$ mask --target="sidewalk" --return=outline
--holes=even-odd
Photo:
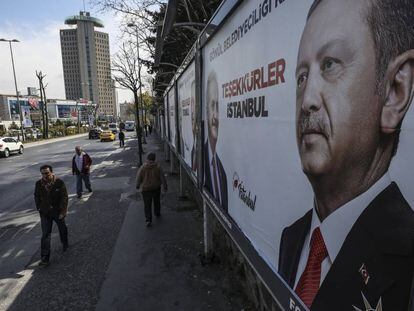
[[[152,227],[146,228],[143,203],[141,196],[130,195],[131,200],[125,201],[128,207],[122,228],[118,238],[109,268],[106,274],[106,279],[102,287],[98,304],[96,310],[100,311],[113,310],[161,310],[248,310],[241,291],[240,281],[236,275],[225,267],[217,263],[204,267],[199,260],[203,251],[202,218],[201,209],[191,201],[178,201],[179,189],[179,181],[178,176],[168,174],[167,181],[169,188],[168,193],[162,195],[162,218],[154,219]],[[159,161],[165,172],[169,171],[169,163],[164,162],[164,157],[160,142],[153,136],[147,139],[148,145],[143,145],[146,152],[155,152]],[[134,184],[130,184],[130,194],[135,193]]]

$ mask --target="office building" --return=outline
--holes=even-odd
[[[84,99],[90,101],[99,106],[97,114],[103,116],[116,116],[116,101],[114,87],[114,82],[111,76],[110,54],[109,47],[109,37],[107,33],[101,32],[94,29],[104,27],[103,23],[98,19],[90,16],[89,12],[82,12],[78,15],[69,17],[65,20],[65,24],[69,25],[70,29],[64,29],[60,30],[63,69],[65,85],[66,98],[69,100],[75,100]]]

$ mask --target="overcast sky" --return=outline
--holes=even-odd
[[[48,98],[59,98],[64,99],[65,95],[62,64],[59,33],[60,29],[69,28],[63,23],[67,16],[78,15],[80,10],[83,10],[83,0],[0,0],[0,38],[11,39],[18,39],[21,43],[13,43],[13,49],[18,87],[22,94],[26,95],[28,86],[38,87],[38,81],[34,71],[40,70],[47,75],[45,80],[48,85],[46,92]],[[5,42],[0,42],[0,94],[15,94],[14,84],[9,45]],[[105,26],[101,31],[109,33],[111,56],[115,53],[120,44],[119,37],[119,22],[120,18],[109,13],[104,14],[89,6],[86,0],[86,10],[91,12],[91,15],[102,20]],[[118,90],[118,102],[132,99],[128,91]]]

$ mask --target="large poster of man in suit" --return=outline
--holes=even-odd
[[[217,78],[215,72],[211,72],[208,76],[207,81],[205,102],[206,104],[206,109],[207,139],[204,145],[204,186],[214,197],[224,210],[228,210],[227,191],[227,177],[222,163],[216,149],[219,136],[219,94]]]
[[[197,163],[195,162],[196,156],[196,121],[195,117],[197,113],[196,111],[195,96],[195,64],[193,61],[182,74],[177,81],[179,115],[180,125],[179,123],[181,141],[180,152],[185,162],[191,169],[192,173],[196,176],[197,168]]]
[[[388,171],[393,157],[398,151],[400,129],[414,96],[414,1],[323,0],[314,2],[309,12],[299,47],[296,69],[296,137],[302,168],[310,183],[314,194],[313,208],[284,230],[281,238],[278,269],[280,274],[307,306],[312,310],[407,310],[411,295],[414,266],[414,213],[401,192],[397,183],[393,182]]]
[[[173,86],[169,91],[167,97],[168,95],[168,110],[169,130],[170,135],[169,138],[170,143],[175,149],[176,147],[176,132],[177,134],[176,125],[176,108],[175,91],[175,87]]]

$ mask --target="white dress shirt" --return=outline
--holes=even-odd
[[[321,274],[320,285],[322,283],[339,252],[346,238],[354,224],[365,209],[379,193],[383,191],[391,182],[390,176],[387,172],[373,185],[365,192],[334,211],[321,223],[314,205],[312,215],[311,227],[305,239],[304,246],[303,246],[296,276],[294,289],[296,287],[305,269],[310,250],[310,238],[315,228],[320,227],[321,233],[327,249],[328,255],[323,261],[321,267]]]
[[[83,161],[83,153],[82,151],[81,155],[76,154],[75,157],[75,163],[77,167],[80,172],[82,171]]]

